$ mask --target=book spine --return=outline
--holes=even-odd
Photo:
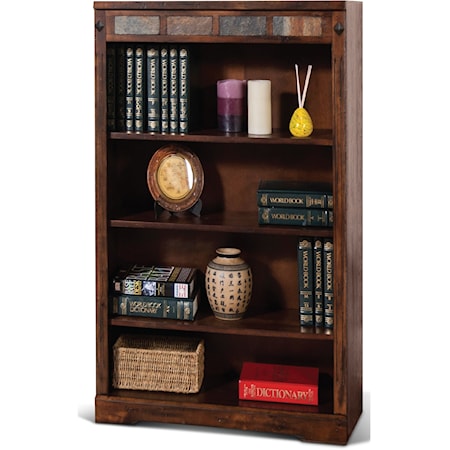
[[[132,316],[162,318],[182,320],[194,320],[198,309],[199,293],[192,299],[180,299],[161,297],[163,298],[143,296],[123,295],[116,295],[112,297],[112,311],[113,315]]]
[[[314,258],[314,322],[315,326],[320,328],[324,326],[324,311],[323,304],[324,306],[323,283],[323,244],[322,239],[316,238],[314,241],[313,260]]]
[[[160,52],[161,72],[160,78],[161,82],[161,110],[160,114],[161,118],[161,133],[165,134],[169,132],[169,67],[169,56],[167,47],[162,47]]]
[[[302,208],[323,209],[327,209],[327,195],[319,193],[299,192],[287,192],[289,191],[271,192],[258,190],[257,195],[257,205],[264,207]]]
[[[116,48],[112,46],[108,46],[107,51],[107,125],[108,131],[115,131],[116,127],[116,64],[117,66],[116,57]]]
[[[300,326],[314,326],[313,291],[313,258],[312,239],[300,239],[298,243],[298,259],[299,293],[299,304]]]
[[[126,132],[130,133],[134,131],[134,81],[134,51],[133,47],[127,47],[126,52],[126,81],[125,104],[125,128]]]
[[[258,223],[262,225],[266,224],[279,225],[306,226],[319,226],[326,227],[330,226],[328,222],[328,211],[319,209],[291,208],[267,207],[258,207]]]
[[[142,133],[144,130],[144,73],[144,61],[145,63],[144,54],[144,47],[138,46],[135,51],[135,100],[134,127],[134,131],[137,133]]]
[[[117,53],[117,69],[116,74],[117,86],[116,109],[116,130],[122,132],[126,130],[126,97],[127,75],[127,63],[126,50],[124,44],[118,46]]]
[[[333,241],[330,239],[325,239],[324,242],[323,254],[324,262],[324,274],[325,278],[324,289],[324,327],[330,329],[334,328],[334,250]]]
[[[160,126],[160,66],[159,47],[152,47],[147,49],[147,131],[151,133],[158,133],[161,131]]]
[[[190,115],[189,102],[190,88],[189,83],[190,79],[189,68],[189,49],[185,47],[181,47],[179,51],[179,77],[180,81],[179,86],[179,130],[180,134],[187,134],[189,131],[189,113]]]
[[[318,405],[318,388],[314,386],[290,383],[280,383],[268,381],[254,380],[239,380],[239,399],[243,400],[264,401],[282,403],[300,404],[307,405]]]
[[[179,130],[179,80],[178,51],[178,47],[171,46],[169,50],[169,134],[178,134]]]

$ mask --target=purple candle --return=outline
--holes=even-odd
[[[246,83],[242,80],[230,79],[220,80],[217,83],[217,103],[218,125],[219,130],[225,132],[239,132],[243,131],[244,107],[244,99]]]

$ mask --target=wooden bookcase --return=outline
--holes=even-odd
[[[148,421],[201,425],[295,435],[306,441],[346,443],[362,411],[362,56],[362,4],[342,1],[240,2],[95,2],[96,128],[96,261],[97,369],[96,422],[129,423]],[[204,296],[197,318],[191,322],[110,315],[108,305],[112,276],[119,267],[138,262],[199,267],[202,273],[220,246],[237,246],[254,272],[254,289],[250,308],[245,318],[234,323],[215,319]],[[187,43],[193,54],[191,83],[195,124],[187,135],[135,134],[107,130],[107,49],[125,43]],[[196,335],[205,339],[205,379],[198,395],[116,390],[112,386],[112,346],[119,335],[126,332]],[[184,144],[200,158],[205,174],[202,216],[156,218],[146,179],[147,164],[156,150],[167,143]],[[258,226],[255,194],[260,179],[297,179],[332,183],[334,198],[334,224],[332,228]],[[334,238],[334,328],[332,332],[301,330],[298,309],[297,242],[300,236]],[[312,365],[320,368],[320,403],[318,407],[238,401],[238,379],[242,363],[247,360],[296,365]],[[225,136],[216,130],[216,80],[228,78],[272,80],[273,135],[262,138],[249,137],[246,133]],[[305,106],[314,120],[314,132],[310,138],[292,138],[288,130],[289,119],[297,104],[294,66],[297,62],[304,73],[308,64],[314,65]]]

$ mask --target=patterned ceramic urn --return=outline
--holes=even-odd
[[[236,248],[220,248],[216,250],[217,256],[211,261],[207,265],[205,276],[205,284],[208,300],[211,308],[216,318],[227,320],[236,320],[242,318],[250,302],[252,290],[252,273],[250,267],[240,256],[241,251]]]

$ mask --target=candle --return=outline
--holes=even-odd
[[[219,130],[225,132],[239,132],[243,131],[244,95],[245,97],[245,81],[233,79],[227,79],[217,81],[217,103],[218,125]]]
[[[248,133],[251,135],[267,135],[272,134],[272,122],[271,99],[271,80],[248,80]]]

